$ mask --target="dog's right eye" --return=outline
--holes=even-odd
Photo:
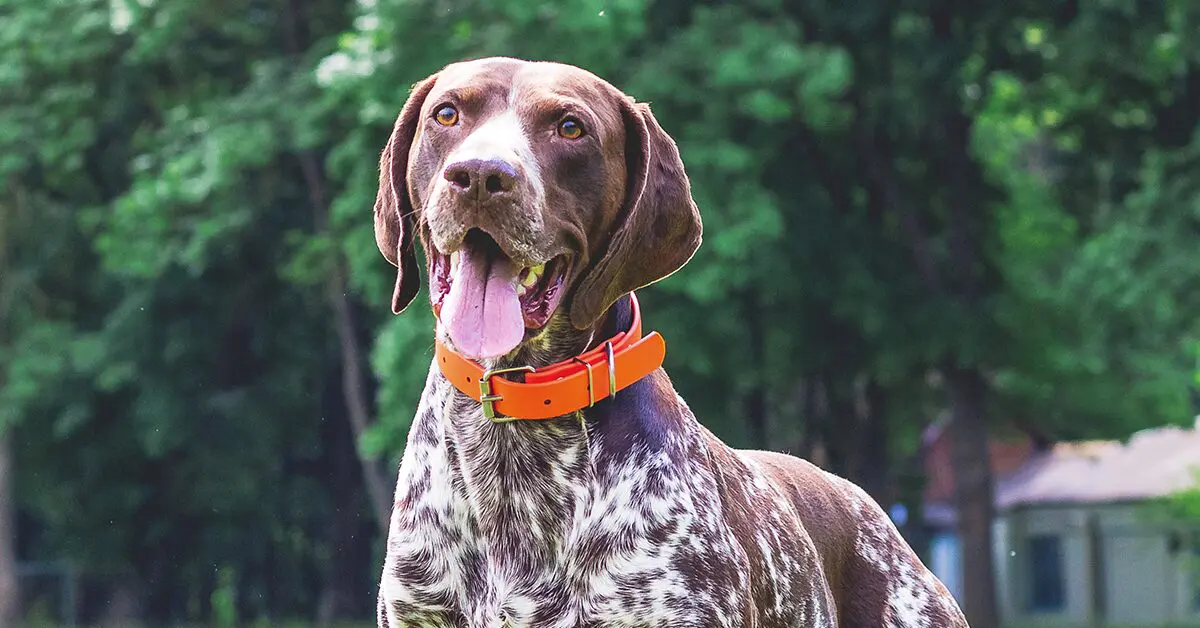
[[[459,116],[458,111],[453,106],[445,105],[436,110],[434,117],[437,122],[443,126],[453,126],[457,123]]]
[[[584,129],[582,123],[577,119],[573,117],[568,117],[560,122],[558,126],[558,134],[565,139],[573,140],[582,137],[584,133]]]

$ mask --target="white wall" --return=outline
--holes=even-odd
[[[1168,543],[1172,529],[1149,518],[1139,505],[1118,505],[1087,507],[1026,507],[1002,514],[997,520],[996,535],[998,601],[1004,622],[1026,626],[1090,626],[1094,609],[1108,624],[1127,626],[1159,626],[1170,621],[1200,625],[1200,612],[1193,605],[1193,589],[1200,580],[1186,544],[1173,553]],[[1028,556],[1024,555],[1030,537],[1045,534],[1060,535],[1066,581],[1064,609],[1055,613],[1033,613],[1028,610],[1030,583]],[[1103,599],[1093,600],[1093,592],[1099,592]],[[1186,531],[1180,538],[1191,539]]]

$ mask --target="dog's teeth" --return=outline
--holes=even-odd
[[[517,292],[518,296],[522,296],[539,281],[545,268],[544,264],[538,266],[525,268],[520,274],[518,279]]]
[[[461,256],[459,252],[455,252],[450,255],[450,265],[451,271],[455,271],[459,264]]]
[[[542,264],[537,266],[527,268],[521,279],[522,284],[526,286],[532,286],[540,279],[545,269],[545,265]]]

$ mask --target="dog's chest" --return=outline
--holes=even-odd
[[[433,382],[435,394],[424,398],[400,471],[381,594],[390,625],[498,627],[655,626],[738,625],[732,614],[747,606],[746,555],[721,520],[715,480],[687,460],[685,442],[658,451],[631,450],[622,460],[602,455],[606,444],[601,438],[577,442],[550,452],[499,441],[473,440],[470,434],[449,440],[435,428],[452,413],[461,421],[464,411]]]

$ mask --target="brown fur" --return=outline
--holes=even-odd
[[[419,284],[411,239],[414,208],[422,208],[440,180],[446,157],[477,128],[505,111],[510,100],[519,100],[523,123],[530,134],[545,197],[542,209],[503,199],[485,206],[451,204],[426,209],[417,216],[425,249],[450,253],[460,246],[469,226],[483,228],[514,262],[529,266],[563,253],[571,255],[569,321],[579,330],[591,330],[616,298],[667,276],[685,264],[700,244],[702,226],[675,143],[660,127],[645,103],[636,103],[609,84],[579,68],[549,63],[532,63],[500,58],[451,65],[418,84],[399,116],[381,159],[381,180],[375,208],[377,243],[384,256],[399,267],[393,309],[398,314],[414,297]],[[555,141],[554,124],[567,112],[580,117],[589,131],[581,142]],[[451,103],[462,111],[460,125],[442,129],[430,119],[433,109]],[[537,234],[528,232],[530,222],[545,225]],[[529,186],[532,173],[524,173],[521,184]],[[526,188],[515,199],[531,196]]]

